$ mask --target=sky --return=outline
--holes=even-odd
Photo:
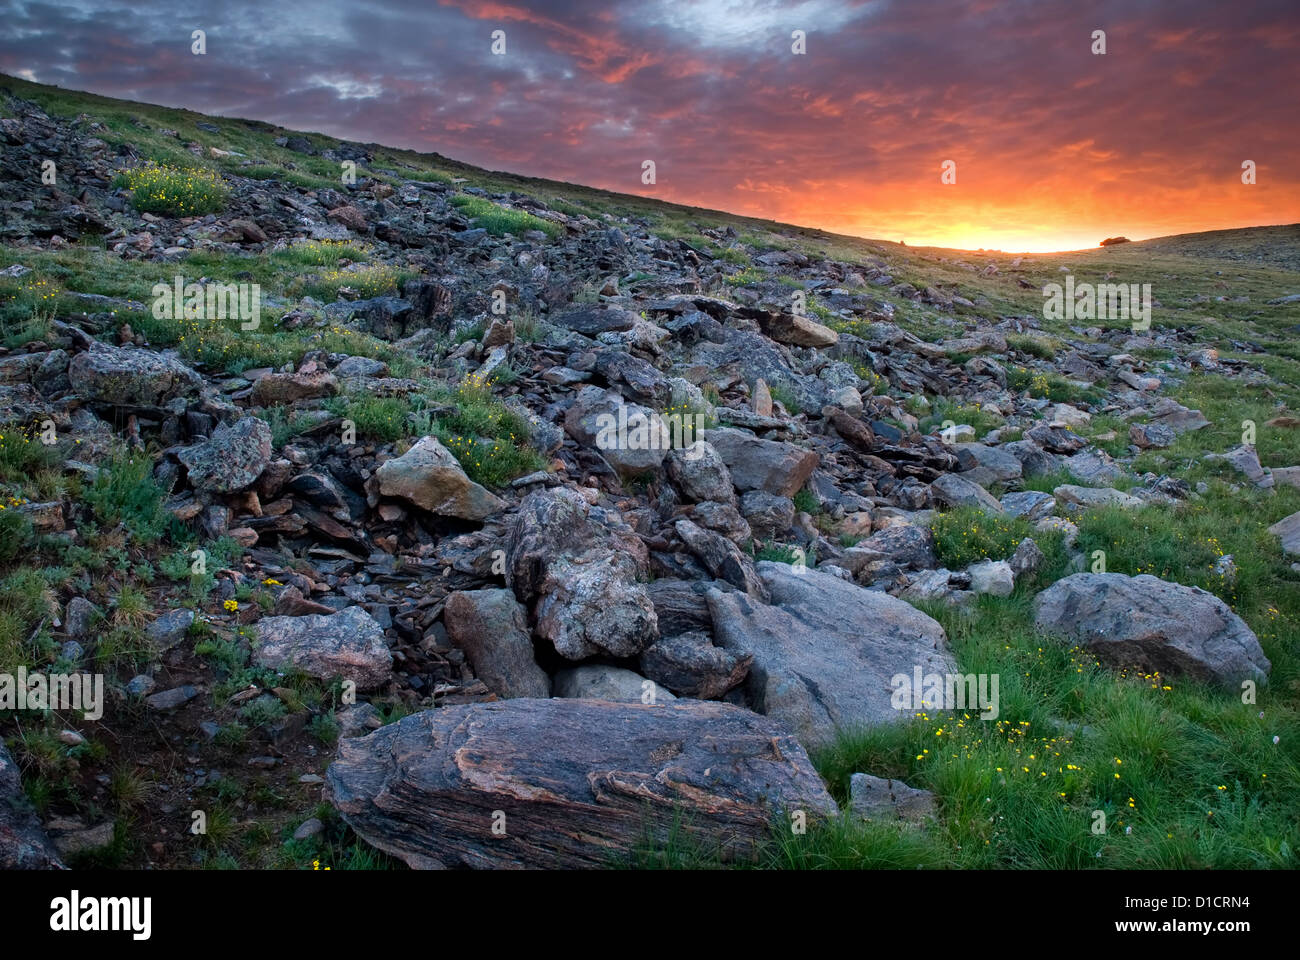
[[[215,0],[38,2],[0,1],[0,72],[74,89],[438,153],[480,166],[914,245],[1029,251],[1080,249],[1119,234],[1134,239],[1186,232],[1300,221],[1300,0],[793,0],[560,0],[537,4],[503,0],[318,0],[314,2]],[[190,52],[195,29],[206,32],[206,54]],[[641,182],[644,161],[655,163],[655,184]],[[1255,184],[1242,183],[1244,161],[1254,162]],[[504,31],[504,53],[493,53],[493,31]],[[1104,31],[1105,54],[1095,52],[1097,30]]]

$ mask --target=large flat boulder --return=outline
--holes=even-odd
[[[115,405],[161,406],[171,399],[195,393],[203,381],[198,373],[173,357],[134,347],[119,347],[97,342],[88,350],[76,355],[69,364],[68,376],[73,389],[86,400]]]
[[[607,867],[644,843],[659,849],[677,829],[728,859],[746,858],[770,833],[773,819],[801,809],[811,818],[835,816],[837,809],[799,743],[774,721],[728,704],[686,700],[652,705],[591,700],[519,699],[439,708],[410,716],[362,738],[344,739],[327,774],[329,795],[347,823],[366,841],[414,867],[535,868]]]
[[[917,666],[926,674],[956,671],[942,626],[903,600],[815,571],[766,561],[756,565],[773,601],[771,605],[759,603],[744,594],[711,590],[707,597],[713,620],[715,643],[738,657],[753,657],[745,688],[755,709],[784,723],[808,748],[828,744],[840,732],[906,719],[911,713],[892,706],[893,678],[900,673],[912,677]]]
[[[595,337],[602,333],[632,330],[639,317],[630,311],[617,308],[595,305],[584,305],[571,308],[557,314],[549,320],[557,326],[591,337]]]
[[[1223,601],[1202,589],[1173,583],[1148,575],[1076,573],[1055,583],[1035,597],[1035,624],[1040,631],[1083,646],[1107,664],[1170,676],[1183,676],[1223,686],[1235,686],[1244,680],[1265,681],[1271,666],[1253,632]]]

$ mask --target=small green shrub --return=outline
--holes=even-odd
[[[229,191],[218,174],[206,170],[190,168],[186,169],[150,163],[144,166],[122,172],[115,180],[115,186],[130,189],[132,205],[141,212],[171,217],[192,217],[218,212],[224,207]]]

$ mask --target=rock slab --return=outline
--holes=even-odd
[[[901,673],[910,676],[918,665],[925,674],[956,672],[941,625],[902,600],[814,570],[797,571],[789,565],[765,561],[756,566],[771,595],[772,605],[759,603],[744,594],[710,590],[708,600],[717,644],[737,657],[753,657],[745,687],[755,710],[778,719],[809,748],[830,743],[838,732],[906,719],[911,712],[895,709],[891,703],[892,677]]]
[[[685,700],[653,705],[586,700],[516,699],[439,708],[409,716],[363,738],[342,739],[327,776],[329,797],[355,831],[373,845],[417,868],[571,868],[611,866],[644,843],[659,849],[676,827],[727,859],[744,859],[770,834],[772,820],[786,810],[804,810],[810,818],[835,816],[837,809],[799,743],[774,721],[728,704]],[[492,832],[504,814],[504,835]]]

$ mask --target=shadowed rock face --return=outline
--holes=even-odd
[[[478,677],[495,693],[503,698],[524,697],[547,697],[551,693],[548,675],[535,663],[533,646],[527,625],[527,609],[517,601],[511,591],[503,588],[452,593],[447,599],[444,620],[450,639],[465,652]]]
[[[415,867],[558,868],[609,866],[645,842],[658,849],[675,825],[730,860],[747,857],[757,842],[769,836],[772,819],[796,808],[811,817],[834,816],[836,807],[799,744],[775,722],[731,705],[696,700],[650,705],[588,700],[516,700],[448,707],[413,715],[363,738],[344,739],[327,775],[329,793],[349,825],[369,842]],[[494,821],[504,826],[504,835],[493,835]]]
[[[1078,573],[1060,580],[1040,593],[1035,600],[1037,627],[1042,631],[1080,644],[1109,664],[1172,676],[1179,675],[1224,686],[1234,686],[1242,680],[1266,681],[1271,665],[1250,628],[1218,598],[1199,588],[1172,583],[1147,575]]]

